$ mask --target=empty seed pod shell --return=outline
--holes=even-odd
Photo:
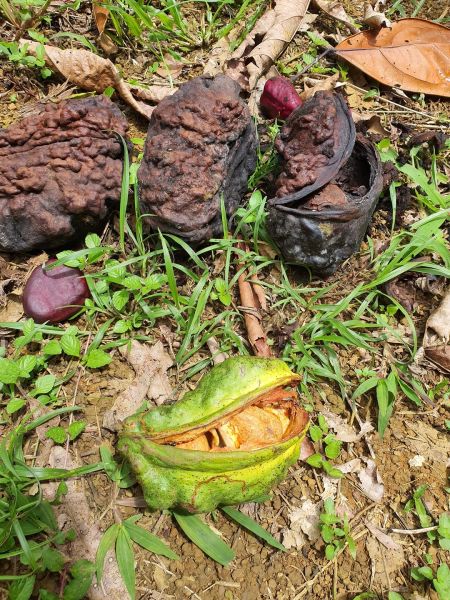
[[[282,360],[251,357],[233,357],[214,367],[200,382],[196,389],[185,394],[183,398],[171,405],[164,405],[133,416],[125,421],[124,428],[119,437],[118,448],[130,463],[142,488],[148,506],[153,510],[175,508],[196,512],[209,512],[222,505],[233,505],[254,500],[268,493],[271,488],[285,477],[288,467],[298,460],[301,442],[308,428],[308,416],[299,406],[295,389],[299,376],[290,371]]]
[[[223,200],[228,218],[232,215],[240,203],[247,189],[247,180],[256,165],[256,137],[255,128],[248,108],[239,96],[240,88],[236,82],[223,74],[216,77],[198,77],[182,85],[176,93],[164,99],[153,112],[150,122],[142,162],[138,172],[139,194],[142,212],[147,215],[146,221],[153,228],[180,236],[191,242],[201,242],[222,233],[221,201]]]
[[[90,297],[90,291],[82,272],[78,269],[60,265],[48,270],[44,270],[44,265],[40,265],[33,270],[24,288],[23,295],[23,305],[25,314],[36,322],[41,323],[47,322],[54,323],[65,321],[76,313],[84,304],[85,299]],[[47,265],[53,263],[56,259],[48,260]]]
[[[342,262],[359,249],[361,243],[383,187],[382,166],[377,150],[373,144],[358,134],[352,155],[331,182],[320,190],[299,201],[285,203],[283,198],[270,200],[268,224],[270,233],[287,261],[304,266],[324,276],[332,274]]]
[[[324,186],[335,176],[351,154],[355,140],[355,127],[348,107],[342,96],[328,91],[319,91],[291,114],[283,127],[276,141],[276,147],[282,158],[282,170],[275,183],[277,204],[287,204],[298,201]]]

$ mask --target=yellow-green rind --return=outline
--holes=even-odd
[[[140,419],[132,416],[127,422],[134,431],[140,431],[153,438],[164,437],[205,426],[242,408],[256,397],[276,387],[286,385],[299,379],[284,362],[278,359],[270,359],[255,357],[231,357],[215,367],[202,378],[196,389],[186,393],[182,399],[171,405],[164,405],[149,411]]]
[[[210,512],[219,506],[234,505],[254,500],[265,495],[286,476],[287,469],[298,460],[301,442],[304,434],[272,447],[249,452],[234,451],[228,452],[203,452],[158,445],[139,436],[121,437],[118,450],[130,461],[133,470],[142,488],[146,502],[151,510],[179,508],[195,513]]]
[[[301,442],[305,435],[308,425],[305,419],[305,429],[292,437],[277,444],[250,451],[200,451],[181,448],[165,443],[158,444],[154,441],[197,429],[201,430],[250,404],[259,396],[275,388],[292,384],[299,379],[281,360],[252,357],[238,357],[228,359],[215,367],[202,379],[196,389],[188,393],[178,402],[135,415],[126,420],[118,442],[118,449],[129,462],[141,486],[149,508],[154,510],[176,508],[196,513],[213,511],[217,506],[233,505],[254,500],[267,494],[271,488],[284,478],[288,468],[298,460]]]

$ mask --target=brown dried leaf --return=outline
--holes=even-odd
[[[380,502],[384,494],[384,485],[380,476],[375,462],[371,459],[367,459],[367,464],[366,468],[361,470],[358,475],[363,493],[370,499],[375,502]]]
[[[265,12],[261,18],[257,21],[253,29],[225,63],[224,68],[225,73],[239,82],[244,89],[250,91],[254,88],[259,77],[265,73],[283,51],[296,33],[308,8],[310,0],[299,0],[295,3],[290,0],[276,0],[274,8]]]
[[[90,507],[83,486],[83,480],[71,479],[66,482],[68,490],[59,503],[54,509],[56,513],[58,525],[66,530],[73,528],[77,534],[75,540],[64,547],[69,556],[70,560],[76,560],[82,558],[95,562],[95,557],[100,540],[103,534],[100,530],[98,523],[98,516]],[[91,600],[122,600],[128,596],[112,551],[109,551],[106,557],[102,582],[99,587],[94,581],[87,595]],[[54,446],[51,452],[49,461],[50,467],[71,469],[80,466],[66,452],[65,448],[58,446]],[[42,485],[44,496],[49,500],[53,500],[59,483],[52,483]]]
[[[98,3],[93,3],[92,12],[97,29],[100,35],[104,32],[107,20],[108,20],[110,11],[102,5],[101,6],[102,0],[98,0]]]
[[[438,367],[445,373],[450,373],[450,345],[442,345],[442,346],[427,348],[424,351],[426,358],[433,363]]]
[[[330,91],[334,89],[339,79],[339,73],[334,73],[333,75],[329,76],[322,80],[318,81],[308,80],[308,78],[304,78],[303,82],[305,87],[303,92],[299,94],[300,98],[304,101],[314,96],[316,92],[321,91]],[[312,82],[312,84],[309,88],[307,85],[308,81]]]
[[[241,305],[244,310],[244,317],[250,343],[256,355],[266,357],[272,356],[272,352],[267,343],[267,337],[261,325],[261,316],[258,309],[261,308],[257,293],[255,291],[255,286],[260,287],[254,282],[247,281],[245,271],[239,277],[238,282],[241,301]]]
[[[446,342],[450,342],[450,288],[449,286],[441,303],[436,310],[432,312],[426,323],[426,328],[424,346],[435,345],[432,343],[438,340],[442,343],[442,341]]]
[[[334,430],[336,434],[336,439],[348,443],[355,442],[361,439],[366,434],[371,432],[374,428],[370,422],[364,422],[361,426],[358,434],[353,427],[347,423],[345,419],[327,410],[321,410],[330,428]]]
[[[346,25],[349,30],[353,33],[357,33],[358,29],[355,25],[354,21],[346,12],[342,4],[335,0],[313,0],[313,4],[326,14],[331,17]]]
[[[10,294],[8,297],[4,306],[0,305],[0,322],[9,323],[18,321],[22,318],[23,314],[23,308],[21,300],[16,294]],[[2,300],[1,284],[0,285],[0,304]]]
[[[370,521],[366,520],[365,525],[376,539],[387,548],[391,550],[401,550],[401,546],[397,542],[392,539],[392,537],[385,533],[378,527]]]
[[[379,82],[392,87],[396,86],[404,90],[450,97],[450,29],[442,25],[421,19],[403,19],[393,23],[391,27],[365,31],[349,37],[336,46],[335,53]]]
[[[84,49],[62,49],[49,45],[44,45],[46,64],[71,83],[85,90],[101,93],[108,87],[114,87],[124,101],[140,114],[149,120],[153,111],[152,107],[143,102],[136,100],[132,93],[132,87],[124,81],[112,62]],[[27,45],[29,51],[35,53],[37,46],[42,46],[36,42],[31,42],[27,40],[20,40],[21,46]],[[151,87],[145,90],[150,98]],[[156,86],[159,90],[161,86]]]
[[[117,47],[107,33],[101,33],[98,39],[99,44],[106,54],[109,55],[116,53],[118,51],[118,47]]]
[[[173,362],[160,341],[152,346],[148,346],[132,340],[130,350],[127,345],[120,348],[121,353],[125,356],[135,371],[136,376],[128,387],[118,396],[110,410],[105,413],[103,420],[103,427],[115,432],[123,420],[138,410],[146,397],[153,400],[158,404],[162,404],[171,394],[172,390],[167,375],[167,370],[172,366]]]
[[[431,362],[438,367],[438,369],[445,373],[450,373],[450,288],[449,286],[441,303],[436,310],[432,312],[427,321],[421,351],[420,349],[417,356],[423,355]]]
[[[165,78],[169,77],[176,78],[181,74],[184,64],[180,61],[175,60],[170,54],[164,54],[163,60],[161,64],[156,71],[157,74]]]
[[[380,5],[383,3],[379,2],[374,2],[372,3],[365,3],[364,8],[364,12],[363,23],[368,26],[372,28],[383,27],[391,27],[391,22],[381,10]]]

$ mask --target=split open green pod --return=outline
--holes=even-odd
[[[133,416],[126,420],[118,441],[118,449],[129,461],[143,490],[147,504],[153,510],[175,508],[196,512],[209,512],[221,505],[233,505],[254,500],[267,494],[271,488],[284,478],[289,467],[298,460],[301,442],[308,428],[308,416],[299,406],[295,387],[299,378],[282,360],[251,357],[233,357],[216,366],[201,380],[196,389],[185,394],[181,400]]]

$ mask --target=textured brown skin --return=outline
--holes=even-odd
[[[151,118],[142,162],[138,172],[139,191],[142,213],[149,215],[146,220],[152,228],[179,235],[193,242],[203,241],[221,232],[220,201],[223,194],[228,217],[234,212],[246,190],[248,177],[256,164],[256,140],[254,128],[248,108],[239,97],[240,88],[238,84],[223,74],[215,78],[199,77],[187,82],[173,95],[164,99],[154,111]]]
[[[349,157],[355,141],[355,128],[348,108],[342,97],[327,91],[320,91],[291,114],[282,129],[275,145],[282,158],[282,170],[275,184],[277,198],[283,198],[283,203],[290,202],[305,196],[318,189],[330,181]]]
[[[6,129],[0,130],[0,251],[19,252],[57,247],[81,237],[89,231],[97,230],[106,216],[109,208],[119,203],[122,171],[122,143],[114,131],[125,137],[127,130],[126,119],[115,105],[103,95],[85,99],[64,101],[57,105],[49,104],[37,115],[27,117]]]
[[[36,322],[41,323],[47,322],[54,323],[65,321],[76,313],[90,295],[89,287],[81,271],[78,269],[60,265],[48,270],[44,270],[44,265],[40,265],[34,269],[26,283],[23,293],[23,305],[25,314]],[[55,259],[46,262],[49,266]]]

